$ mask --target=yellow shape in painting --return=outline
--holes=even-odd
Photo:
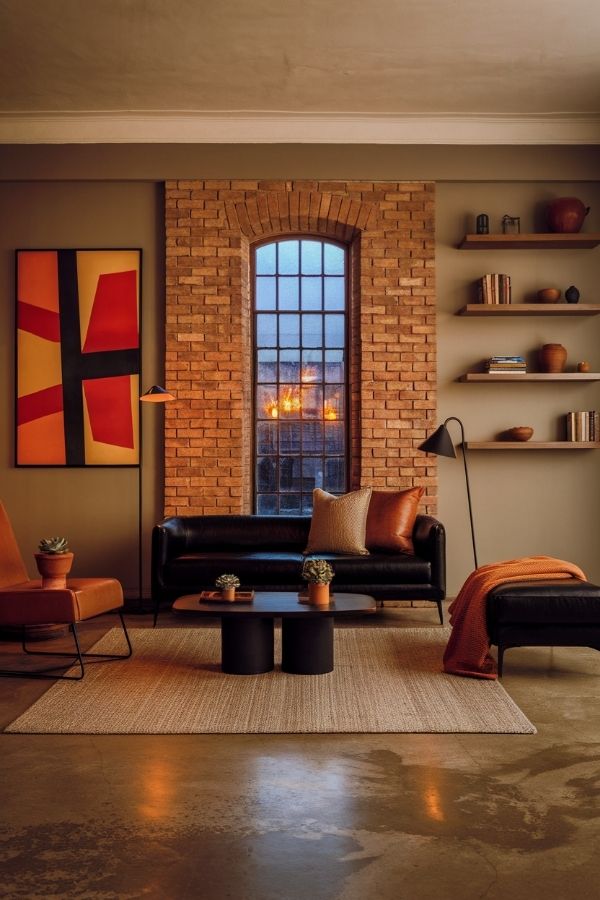
[[[99,276],[105,274],[134,270],[138,273],[137,286],[138,331],[139,329],[139,252],[132,250],[113,250],[95,251],[77,251],[77,272],[79,299],[80,321],[80,332],[81,346],[84,346],[90,319]]]
[[[86,465],[137,465],[139,461],[139,376],[131,375],[131,391],[134,449],[114,445],[94,440],[92,432],[88,408],[84,391],[83,395],[84,429],[84,448]]]
[[[62,374],[60,344],[46,340],[33,334],[22,330],[18,330],[18,380],[17,395],[21,397],[58,384],[62,383]]]

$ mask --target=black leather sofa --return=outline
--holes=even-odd
[[[224,573],[234,573],[240,578],[242,589],[297,591],[303,584],[301,573],[310,526],[310,517],[292,517],[249,515],[170,516],[154,527],[152,537],[152,599],[156,616],[161,605],[171,603],[180,596],[214,588],[215,578]],[[405,599],[433,601],[437,606],[440,620],[443,624],[442,600],[445,596],[445,533],[443,525],[432,517],[418,514],[413,531],[414,555],[403,553],[372,553],[367,556],[347,556],[330,553],[315,553],[310,556],[327,559],[335,570],[332,591],[366,593],[381,601]]]

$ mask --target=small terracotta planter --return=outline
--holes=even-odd
[[[221,589],[222,599],[227,602],[235,602],[235,587],[229,587]]]
[[[308,587],[309,595],[309,602],[313,605],[321,606],[328,605],[330,600],[330,588],[329,584],[321,583],[309,583]]]
[[[34,554],[38,570],[42,578],[42,589],[61,589],[66,587],[66,577],[72,566],[74,554],[71,552],[57,554],[41,553]]]

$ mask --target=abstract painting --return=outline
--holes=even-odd
[[[140,294],[141,249],[92,250],[60,249],[56,250],[17,250],[16,257],[17,311],[16,422],[16,465],[21,466],[118,466],[139,464]]]

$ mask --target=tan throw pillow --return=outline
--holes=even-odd
[[[337,497],[318,488],[313,490],[313,511],[308,543],[305,553],[328,552],[352,555],[368,555],[365,540],[367,516],[372,490],[368,487]]]
[[[424,492],[424,487],[416,487],[408,490],[388,492],[373,491],[368,511],[365,546],[371,551],[385,551],[414,553],[412,534],[420,500]]]

